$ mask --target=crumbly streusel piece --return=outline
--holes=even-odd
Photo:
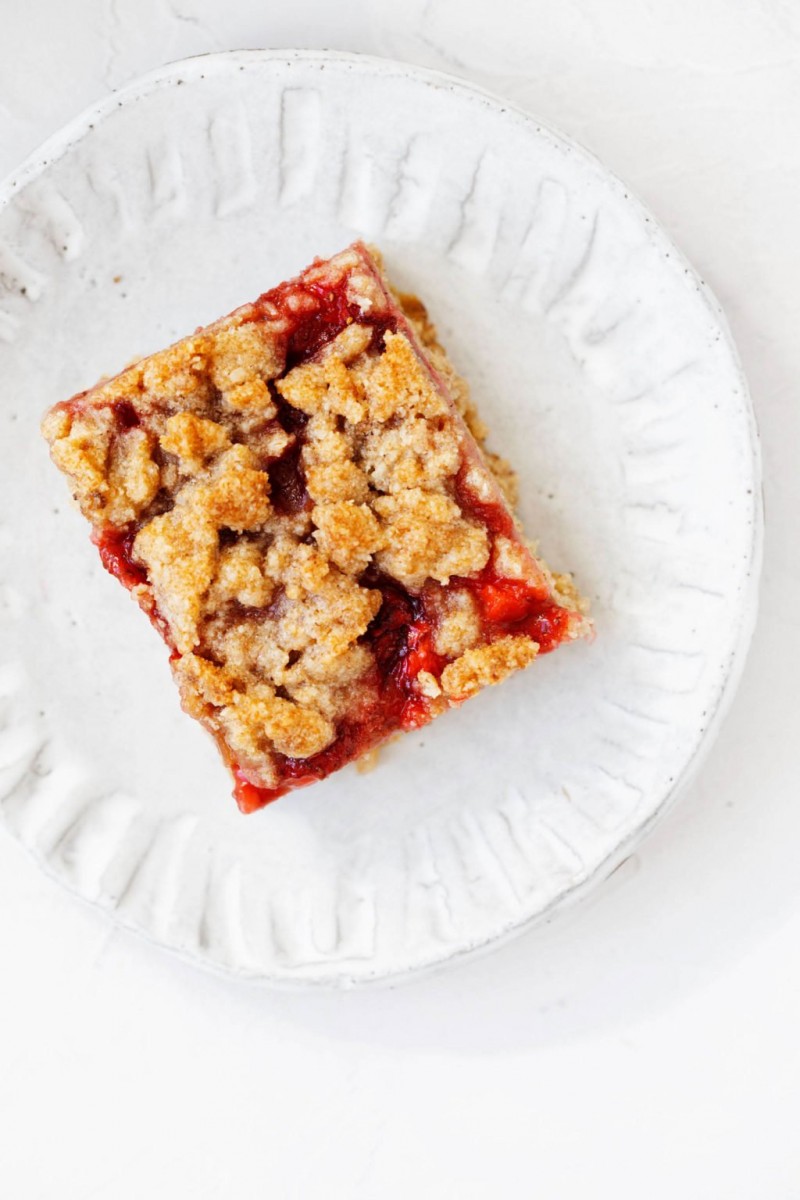
[[[185,710],[210,729],[234,775],[236,799],[246,812],[367,754],[398,731],[415,728],[527,665],[537,655],[589,631],[582,604],[569,577],[552,575],[524,542],[511,512],[516,482],[507,464],[484,449],[485,429],[418,299],[391,293],[376,255],[358,243],[216,323],[49,411],[42,424],[55,463],[67,476],[107,568],[127,586],[170,646],[172,666]]]

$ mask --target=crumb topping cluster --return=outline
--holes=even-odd
[[[251,306],[129,369],[88,394],[51,410],[43,423],[54,461],[70,477],[76,500],[95,528],[131,531],[131,560],[147,573],[138,590],[150,593],[174,646],[173,666],[185,709],[213,730],[230,760],[263,787],[278,784],[277,754],[292,759],[312,758],[334,742],[343,720],[354,720],[376,701],[380,680],[366,634],[383,601],[376,577],[389,577],[413,596],[425,588],[440,669],[420,671],[416,687],[433,705],[462,700],[531,661],[538,647],[529,637],[502,637],[484,645],[475,600],[458,582],[475,577],[489,564],[511,579],[539,570],[519,542],[492,534],[460,501],[459,477],[477,498],[495,487],[475,444],[486,436],[463,383],[454,373],[419,302],[405,296],[404,310],[467,423],[462,424],[403,329],[384,328],[378,338],[368,316],[376,301],[374,279],[358,274],[346,254],[339,257],[340,277],[349,271],[349,302],[359,301],[365,319],[352,321],[311,359],[291,365],[290,324],[284,312]],[[490,466],[507,495],[513,497],[513,475],[502,461],[488,456]],[[288,302],[300,310],[305,300],[300,292]]]

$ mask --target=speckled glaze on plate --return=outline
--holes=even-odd
[[[460,80],[390,62],[329,52],[229,52],[168,66],[112,96],[59,133],[0,188],[0,419],[3,428],[0,512],[0,809],[5,823],[51,874],[131,927],[204,965],[275,983],[349,986],[430,968],[516,932],[606,875],[665,808],[709,741],[738,677],[754,620],[761,531],[757,438],[745,383],[721,310],[684,259],[625,187],[577,145]],[[453,360],[470,381],[496,448],[520,471],[523,521],[555,568],[572,570],[591,601],[599,635],[592,644],[568,647],[383,752],[377,770],[361,776],[352,767],[249,818],[239,816],[211,740],[180,712],[163,646],[120,586],[104,573],[37,430],[44,407],[233,308],[358,235],[380,244],[393,280],[425,298]]]

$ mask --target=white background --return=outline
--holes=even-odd
[[[296,0],[282,7],[259,0],[0,0],[0,176],[81,108],[151,67],[188,54],[241,46],[322,46],[388,55],[461,73],[510,98],[589,146],[645,199],[709,283],[727,311],[750,381],[763,437],[767,538],[760,621],[740,691],[701,776],[645,845],[582,906],[483,959],[389,991],[337,995],[279,994],[204,976],[124,932],[44,878],[9,836],[0,836],[0,1196],[15,1200],[206,1200],[213,1197],[346,1200],[500,1197],[725,1200],[800,1198],[800,574],[798,548],[800,416],[800,7],[791,0],[559,0],[348,0]]]

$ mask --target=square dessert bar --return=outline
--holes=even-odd
[[[392,294],[376,254],[357,243],[204,329],[49,410],[42,425],[55,463],[67,476],[106,569],[128,588],[168,645],[183,707],[212,733],[233,775],[239,808],[251,812],[296,787],[322,779],[399,731],[415,729],[591,627],[570,579],[552,574],[525,543],[511,510],[513,477],[506,465],[481,448],[485,433],[418,300]]]

